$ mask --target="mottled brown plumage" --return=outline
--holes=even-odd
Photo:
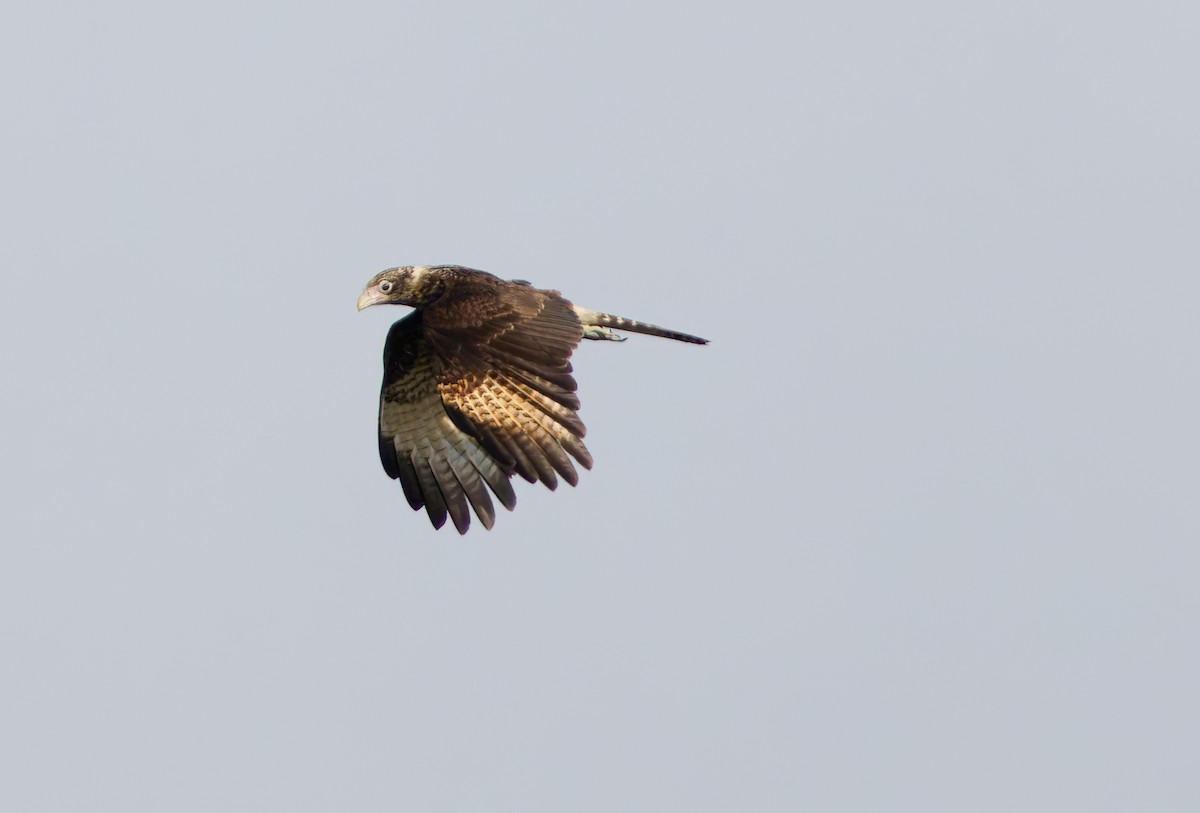
[[[389,269],[373,277],[358,301],[359,309],[381,303],[409,305],[417,310],[392,325],[384,348],[384,373],[379,415],[379,451],[387,475],[400,481],[406,498],[415,511],[424,507],[434,527],[441,528],[448,516],[461,534],[469,528],[471,509],[488,529],[496,517],[489,490],[510,511],[517,501],[509,479],[515,474],[555,490],[559,477],[574,486],[579,481],[574,462],[590,469],[593,461],[583,442],[585,428],[577,413],[580,406],[569,357],[582,338],[619,340],[612,327],[701,344],[707,340],[623,318],[579,308],[554,291],[537,289],[524,282],[502,280],[486,272],[455,266],[409,266]]]

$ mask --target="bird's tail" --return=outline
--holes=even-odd
[[[606,313],[585,309],[578,306],[573,307],[583,325],[624,330],[671,339],[679,341],[704,345],[710,343],[707,339],[645,323]],[[596,335],[589,335],[585,332],[585,338],[612,338],[612,336]]]

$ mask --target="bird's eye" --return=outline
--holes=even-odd
[[[385,280],[379,284],[379,290],[385,294],[389,293],[392,289],[393,285],[391,281]]]

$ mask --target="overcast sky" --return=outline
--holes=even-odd
[[[1190,811],[1198,803],[1200,487],[1200,244],[1200,12],[1190,3],[913,3],[26,3],[8,9],[0,29],[3,411],[0,433],[0,809],[15,811],[922,811]],[[374,435],[382,340],[404,308],[353,308],[364,283],[384,266],[455,262],[558,289],[578,304],[710,337],[707,348],[642,337],[581,347],[574,360],[595,469],[556,493],[518,481],[518,510],[462,538],[412,512],[379,465]]]

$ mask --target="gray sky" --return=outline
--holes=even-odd
[[[410,3],[31,3],[9,10],[0,37],[4,377],[0,589],[0,809],[17,811],[1110,811],[1195,809],[1200,717],[1197,376],[1200,188],[1200,13],[1187,3],[917,3],[900,4]],[[380,470],[373,436],[382,338],[403,309],[353,309],[364,282],[386,265],[455,262],[560,289],[575,302],[711,337],[704,349],[648,338],[582,347],[575,360],[596,468],[554,495],[519,482],[519,507],[488,533],[435,533]]]

